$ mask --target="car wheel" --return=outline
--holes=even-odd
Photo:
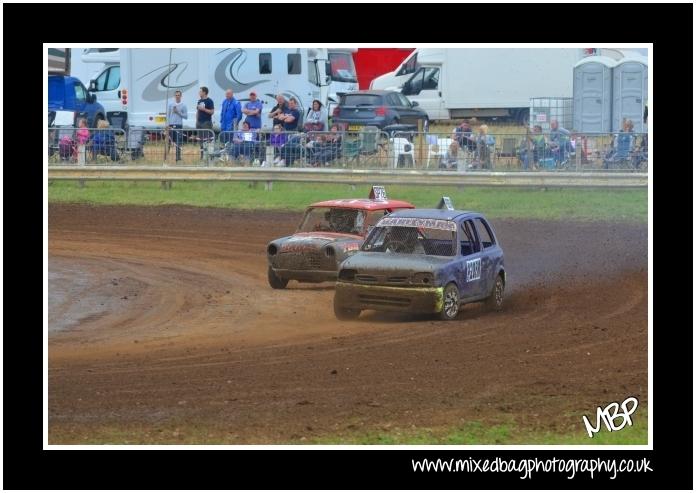
[[[460,303],[460,295],[457,286],[453,283],[449,283],[445,288],[443,294],[443,305],[439,315],[442,320],[452,320],[456,318],[459,313]]]
[[[289,281],[288,279],[284,279],[276,275],[271,266],[268,266],[268,279],[270,286],[274,289],[285,289]]]
[[[341,305],[334,299],[334,311],[335,315],[338,320],[354,320],[358,318],[362,310],[348,308]]]
[[[502,275],[499,274],[496,278],[493,288],[490,295],[486,300],[486,306],[490,309],[495,311],[499,311],[502,309],[504,290],[505,284]]]

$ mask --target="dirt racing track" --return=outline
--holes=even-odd
[[[292,232],[300,217],[297,213],[255,212],[179,207],[98,207],[51,204],[49,210],[49,443],[93,443],[92,437],[113,432],[138,435],[143,443],[171,436],[171,441],[186,443],[202,429],[226,443],[284,443],[387,430],[451,427],[470,421],[489,423],[511,422],[528,428],[565,432],[582,429],[581,414],[594,411],[596,407],[633,396],[647,406],[647,224],[492,220],[505,251],[508,283],[504,310],[498,314],[486,313],[481,305],[468,306],[454,322],[442,322],[429,317],[365,312],[358,321],[338,322],[332,312],[332,284],[290,284],[285,291],[273,291],[266,282],[266,242]]]

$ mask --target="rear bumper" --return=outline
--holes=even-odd
[[[276,275],[284,279],[295,280],[303,282],[316,282],[335,281],[337,278],[337,271],[313,270],[302,270],[282,269],[272,268]]]
[[[437,313],[441,311],[443,306],[443,287],[398,287],[382,286],[348,283],[337,281],[335,295],[335,303],[343,307],[360,310],[369,309],[373,310],[418,313]]]

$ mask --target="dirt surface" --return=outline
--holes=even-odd
[[[511,423],[533,429],[564,432],[582,429],[580,414],[593,412],[597,406],[635,396],[647,407],[647,225],[638,224],[505,220],[492,221],[505,252],[509,281],[503,313],[491,314],[478,305],[467,306],[455,322],[440,322],[431,318],[367,312],[356,322],[337,322],[332,311],[332,284],[311,285],[291,282],[285,291],[273,291],[266,282],[266,242],[294,231],[299,214],[178,207],[114,207],[53,204],[49,206],[49,443],[84,443],[105,430],[135,432],[144,443],[170,433],[173,441],[187,443],[202,429],[226,443],[283,443],[381,430],[448,427],[471,421]]]

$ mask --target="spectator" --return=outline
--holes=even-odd
[[[542,133],[542,127],[539,125],[535,125],[531,133],[527,138],[527,143],[520,150],[520,159],[522,163],[522,167],[526,170],[530,168],[537,169],[539,161],[545,159],[547,151],[547,145],[546,140]],[[531,153],[532,162],[530,167],[529,157]]]
[[[443,169],[457,169],[458,163],[459,143],[456,139],[452,139],[451,143],[448,147],[445,156],[440,160],[439,167]]]
[[[278,117],[282,121],[283,127],[286,132],[291,131],[297,131],[301,115],[299,110],[297,108],[297,101],[294,97],[289,99],[288,107],[283,114]]]
[[[281,117],[289,107],[283,95],[279,93],[276,97],[277,104],[274,106],[269,114],[269,118],[273,118],[273,126],[279,125],[283,126],[283,121]]]
[[[242,118],[242,112],[240,103],[234,96],[232,89],[227,89],[225,93],[225,98],[222,103],[220,117],[221,142],[226,143],[229,139],[233,132],[237,130],[237,126]]]
[[[286,144],[287,140],[287,135],[283,131],[282,124],[278,124],[273,127],[273,131],[270,137],[270,144],[274,149],[274,157],[273,164],[276,165],[284,166],[285,162],[281,162],[280,149]]]
[[[90,133],[87,127],[87,119],[81,118],[78,123],[78,129],[76,132],[76,155],[78,164],[84,165],[86,160],[86,147],[89,141],[90,137]]]
[[[309,109],[303,127],[306,132],[316,131],[325,131],[327,125],[328,115],[321,102],[315,99],[312,103],[312,108]]]
[[[182,102],[182,92],[178,90],[174,92],[175,101],[169,103],[167,115],[168,125],[170,130],[169,133],[170,142],[174,142],[176,152],[176,162],[181,160],[182,133],[181,130],[183,127],[183,120],[188,118],[187,109],[186,104]]]
[[[97,125],[97,130],[94,135],[92,144],[93,148],[92,149],[94,161],[98,155],[110,156],[111,161],[116,161],[118,158],[114,133],[110,128],[108,121],[104,120],[100,120]]]
[[[242,130],[234,133],[233,140],[233,144],[231,150],[231,154],[236,160],[240,155],[249,159],[250,161],[257,157],[258,151],[258,131],[254,129],[251,129],[248,122],[245,120],[242,124]]]
[[[460,147],[467,150],[472,153],[475,149],[475,140],[472,135],[473,133],[472,129],[468,121],[464,120],[460,124],[459,126],[455,128],[455,137]]]
[[[199,98],[197,105],[196,130],[212,130],[212,116],[214,113],[214,103],[208,96],[208,87],[202,86],[199,91]],[[204,155],[205,138],[206,132],[199,132],[200,150],[200,158],[203,159]]]
[[[605,157],[604,162],[604,168],[608,169],[610,163],[629,160],[635,144],[635,138],[633,130],[634,126],[632,120],[623,119],[623,127],[619,134],[614,137],[611,148]]]
[[[325,165],[331,161],[339,158],[341,154],[342,136],[338,125],[334,124],[331,128],[330,133],[322,135],[320,137],[314,144],[310,161],[312,164],[319,165]]]
[[[244,105],[244,109],[242,109],[242,113],[246,116],[245,121],[249,123],[249,127],[252,129],[260,129],[262,125],[261,120],[261,116],[263,105],[263,103],[257,99],[257,95],[253,90],[249,95],[249,101]]]
[[[552,119],[550,123],[551,130],[549,136],[549,147],[558,166],[564,164],[566,160],[566,155],[570,150],[570,133],[567,129],[560,127],[557,120]]]
[[[489,169],[491,168],[490,146],[494,145],[494,141],[493,137],[488,135],[488,126],[484,124],[479,126],[478,135],[475,136],[476,150],[476,159],[474,166],[478,168]]]

